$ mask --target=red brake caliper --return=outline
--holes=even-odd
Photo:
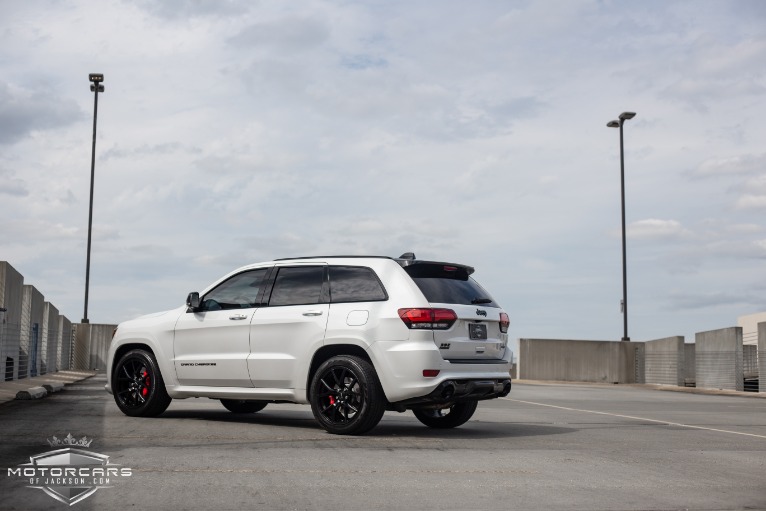
[[[148,375],[147,371],[143,371],[141,376],[145,378],[145,384],[146,386],[142,388],[141,392],[144,397],[148,394],[148,388],[150,384],[150,379]]]
[[[329,395],[330,405],[334,405],[335,404],[335,400],[334,396],[331,395],[330,397]]]

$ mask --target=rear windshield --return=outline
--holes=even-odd
[[[499,308],[490,295],[472,278],[468,274],[466,270],[460,267],[446,265],[414,264],[404,268],[423,293],[429,302],[434,303],[457,304]]]

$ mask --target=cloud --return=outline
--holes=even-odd
[[[734,294],[721,291],[716,291],[712,292],[691,293],[683,292],[676,292],[669,295],[672,309],[706,309],[724,306],[746,304],[751,303],[753,298],[748,295]]]
[[[740,197],[736,203],[736,207],[739,209],[743,209],[747,210],[752,209],[760,210],[762,209],[766,209],[766,195],[746,194]]]
[[[26,183],[22,180],[14,178],[3,178],[2,183],[0,183],[0,194],[2,194],[19,197],[24,197],[29,195],[29,191]]]
[[[635,239],[653,240],[662,239],[677,239],[690,236],[691,232],[686,229],[676,220],[646,219],[631,223],[627,227],[626,233],[628,238]]]
[[[316,19],[292,16],[269,22],[253,24],[243,29],[236,35],[227,39],[230,45],[250,50],[261,47],[268,47],[280,53],[285,52],[296,52],[315,48],[328,41],[330,34],[329,28],[323,23]]]
[[[741,176],[766,173],[766,153],[758,155],[740,155],[725,157],[718,157],[707,159],[697,166],[690,174],[696,177],[720,177]]]
[[[248,8],[248,4],[234,0],[174,0],[171,2],[159,2],[152,0],[141,0],[136,4],[148,12],[158,17],[170,20],[186,20],[189,18],[212,17],[225,17],[241,15],[246,12]]]
[[[28,90],[17,88],[5,82],[0,82],[0,144],[10,144],[18,141],[26,137],[32,132],[38,130],[48,130],[67,126],[77,122],[84,117],[84,113],[74,101],[61,98],[49,91],[41,90]]]

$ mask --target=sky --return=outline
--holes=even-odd
[[[475,266],[475,277],[510,314],[510,337],[618,340],[623,336],[619,131],[605,125],[627,110],[638,114],[624,126],[629,334],[634,341],[661,338],[735,326],[737,317],[766,309],[766,1],[736,1],[291,1],[187,0],[165,1],[0,1],[0,255],[74,323],[83,317],[94,99],[87,74],[103,72],[105,90],[98,98],[92,254],[88,318],[94,323],[114,323],[184,304],[186,296],[241,265],[283,257],[340,254],[389,255],[415,252],[416,257]]]

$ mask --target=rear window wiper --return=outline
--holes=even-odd
[[[492,303],[492,299],[486,298],[478,298],[478,297],[471,300],[471,304],[485,304]]]

